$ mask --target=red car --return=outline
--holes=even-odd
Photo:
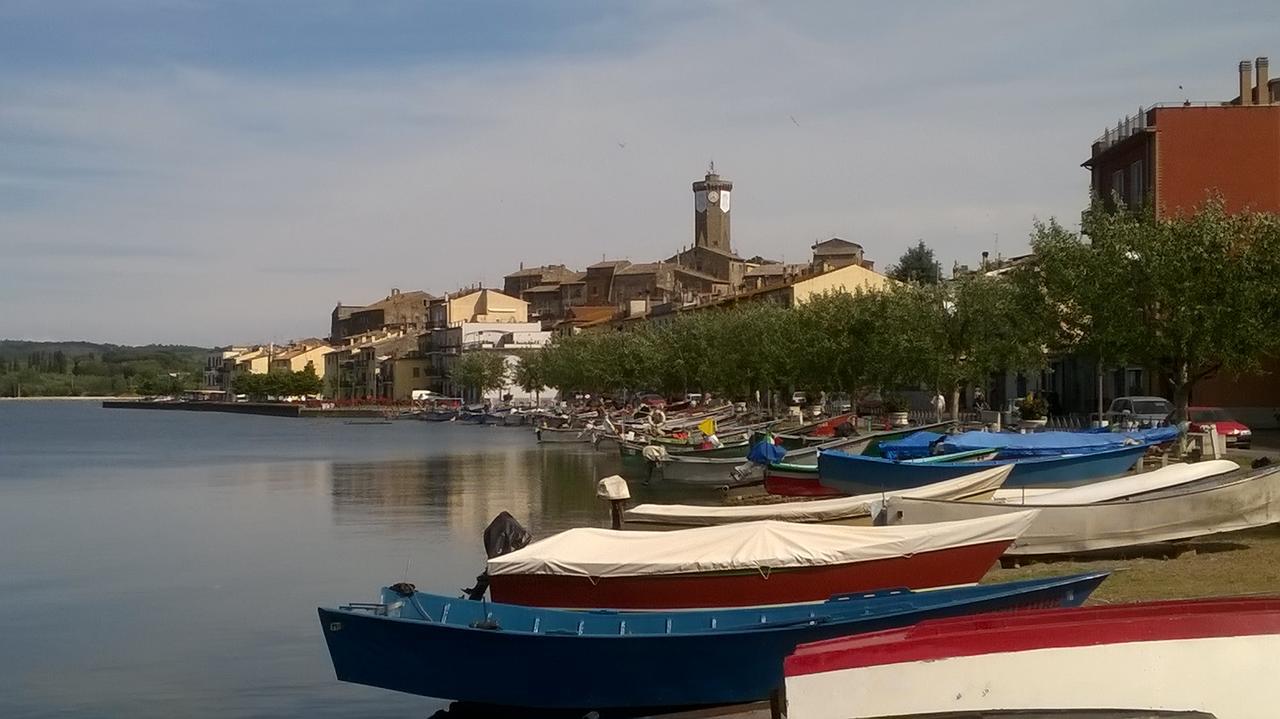
[[[1226,437],[1227,444],[1241,448],[1248,448],[1251,443],[1251,431],[1248,427],[1232,418],[1224,409],[1215,407],[1189,407],[1189,418],[1192,431],[1206,432],[1210,426],[1216,427],[1217,432]]]

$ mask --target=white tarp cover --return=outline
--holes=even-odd
[[[632,531],[591,528],[570,529],[488,561],[488,572],[493,575],[528,574],[584,576],[593,578],[754,570],[846,564],[1015,539],[1030,525],[1038,512],[1027,510],[978,519],[921,526],[867,527],[780,522],[771,520],[660,532]]]
[[[1175,464],[1151,471],[1054,491],[1029,497],[1026,504],[1047,505],[1092,504],[1156,491],[1236,471],[1240,468],[1235,462],[1220,459],[1187,464]],[[1018,497],[1005,500],[1011,504],[1024,504]]]
[[[721,507],[715,506],[644,504],[626,511],[625,516],[628,521],[701,526],[760,520],[773,520],[810,523],[831,522],[875,515],[886,495],[881,492],[848,497],[841,497],[811,501],[794,501],[776,504]],[[896,495],[940,499],[958,499],[992,493],[1003,484],[1014,465],[1009,464],[990,468],[964,476],[892,493]]]
[[[1224,484],[1162,496],[1088,505],[1044,506],[1030,528],[1023,533],[1005,554],[1011,556],[1033,556],[1077,553],[1166,542],[1269,525],[1280,521],[1280,467],[1270,469]],[[1030,508],[996,503],[971,503],[891,497],[887,502],[889,520],[897,525],[936,527],[935,521],[950,524],[957,520],[1021,513]]]

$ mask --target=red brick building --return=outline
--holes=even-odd
[[[1092,172],[1091,189],[1106,202],[1117,196],[1129,207],[1151,204],[1158,216],[1170,216],[1192,211],[1212,193],[1221,194],[1229,211],[1246,210],[1280,212],[1280,103],[1280,80],[1270,80],[1268,59],[1260,56],[1255,67],[1247,60],[1239,64],[1240,95],[1228,102],[1159,104],[1142,110],[1107,129],[1092,145],[1090,158],[1082,164]]]
[[[1117,195],[1128,207],[1150,204],[1158,217],[1171,217],[1193,211],[1211,195],[1220,195],[1228,212],[1251,211],[1280,213],[1280,79],[1270,79],[1268,58],[1260,57],[1253,63],[1244,60],[1238,65],[1238,96],[1226,102],[1160,104],[1144,109],[1109,128],[1092,145],[1090,158],[1082,165],[1091,171],[1091,190],[1109,204]],[[1280,359],[1265,362],[1264,374],[1245,376],[1221,374],[1198,383],[1191,399],[1193,405],[1226,406],[1242,421],[1255,427],[1275,427],[1280,406]],[[1163,394],[1161,382],[1138,367],[1117,371],[1116,392],[1120,392],[1120,372],[1153,392]]]

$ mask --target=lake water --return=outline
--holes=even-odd
[[[617,452],[593,452],[589,446],[538,446],[528,429],[402,421],[387,425],[349,425],[340,420],[279,418],[206,413],[102,409],[95,401],[0,402],[0,717],[428,717],[446,703],[339,682],[334,678],[314,607],[375,599],[378,587],[406,578],[424,590],[451,594],[471,584],[483,565],[482,531],[494,515],[506,508],[538,537],[575,525],[607,526],[609,509],[593,495],[595,479],[618,471]],[[631,484],[634,498],[670,501],[684,498]]]

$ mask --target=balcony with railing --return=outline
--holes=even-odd
[[[1105,129],[1093,143],[1093,155],[1098,155],[1132,136],[1155,127],[1154,117],[1151,112],[1158,109],[1183,108],[1230,107],[1231,105],[1220,102],[1208,101],[1193,102],[1188,100],[1180,102],[1160,102],[1144,107],[1140,106],[1135,114],[1124,117],[1113,126]]]

